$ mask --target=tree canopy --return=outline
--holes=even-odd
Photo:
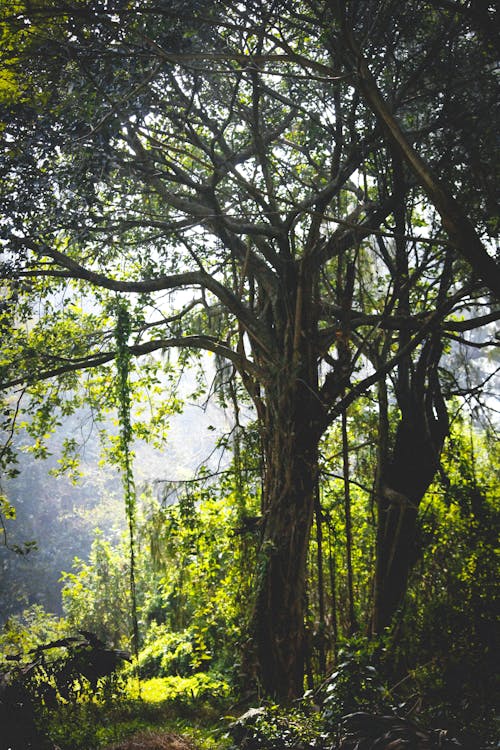
[[[266,2],[236,3],[80,1],[65,2],[11,3],[4,17],[0,77],[1,129],[4,147],[1,165],[2,335],[1,383],[7,398],[4,419],[7,432],[20,407],[15,395],[27,395],[33,430],[42,436],[84,397],[98,410],[117,400],[107,385],[112,376],[118,311],[126,305],[131,324],[127,350],[135,363],[135,388],[163,384],[161,354],[170,349],[211,352],[226,363],[222,379],[250,397],[257,417],[262,459],[262,540],[246,668],[268,693],[291,699],[303,685],[305,560],[319,483],[318,460],[321,437],[352,404],[375,394],[379,405],[379,464],[374,482],[378,513],[377,564],[373,626],[375,632],[387,625],[404,595],[419,504],[436,471],[448,428],[447,397],[471,388],[451,366],[455,340],[479,349],[494,345],[488,325],[499,318],[494,304],[500,290],[500,272],[491,251],[498,222],[492,161],[495,153],[494,110],[498,104],[493,27],[497,13],[486,3],[438,2]],[[398,415],[389,425],[389,409]]]

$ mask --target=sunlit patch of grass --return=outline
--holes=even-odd
[[[227,698],[230,694],[230,685],[223,679],[203,673],[197,673],[188,677],[181,677],[175,676],[152,678],[140,682],[140,686],[136,680],[130,680],[128,687],[128,694],[133,698],[139,698],[148,703],[156,703],[172,701],[191,703],[201,700],[214,700]]]
[[[199,673],[187,678],[176,677],[154,678],[139,682],[131,676],[118,692],[106,700],[94,700],[65,705],[46,717],[50,725],[50,737],[63,750],[100,750],[143,732],[173,733],[187,738],[196,750],[222,750],[230,744],[223,736],[225,727],[220,717],[224,712],[221,706],[229,700],[230,690],[228,683],[217,676]]]
[[[221,724],[208,727],[194,726],[190,721],[175,719],[161,719],[158,715],[155,720],[151,715],[119,718],[115,715],[110,715],[103,712],[102,715],[86,716],[82,713],[77,723],[61,723],[50,732],[52,738],[62,750],[102,750],[109,746],[140,734],[155,733],[170,733],[184,737],[193,745],[193,750],[222,750],[229,747],[229,740],[224,736],[224,728]]]

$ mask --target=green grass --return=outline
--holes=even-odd
[[[43,721],[49,732],[51,740],[63,750],[98,750],[141,731],[171,732],[188,737],[201,750],[224,750],[230,743],[224,738],[225,722],[220,717],[225,714],[224,705],[229,701],[229,686],[224,682],[201,674],[188,678],[155,678],[141,682],[139,695],[137,680],[129,679],[120,690],[106,700],[99,701],[94,699],[61,706],[56,710],[44,713]]]

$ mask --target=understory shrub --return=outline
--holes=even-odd
[[[187,630],[176,632],[169,631],[165,626],[152,623],[148,631],[145,644],[139,653],[138,667],[140,678],[164,677],[175,675],[184,677],[190,675],[194,671],[193,664],[193,657],[194,649],[191,633]]]
[[[359,639],[348,642],[339,653],[339,662],[331,674],[314,694],[315,700],[319,703],[322,721],[326,731],[335,730],[343,716],[356,711],[364,711],[376,713],[391,713],[394,708],[391,693],[380,672],[374,664],[377,660],[376,651],[381,648],[377,641],[369,642],[365,639]]]
[[[0,750],[52,750],[55,736],[63,732],[81,737],[83,732],[83,748],[88,739],[88,732],[93,735],[94,719],[91,715],[99,705],[106,706],[118,699],[124,686],[116,671],[119,666],[129,655],[125,652],[108,648],[91,633],[74,636],[66,636],[30,649],[27,653],[10,657],[10,666],[5,662],[0,672]],[[80,717],[85,714],[85,721],[70,722],[68,731],[68,717],[74,709]]]
[[[275,705],[270,705],[250,709],[230,725],[229,734],[234,743],[229,750],[312,750],[321,746],[317,744],[320,739],[326,741],[326,736],[320,732],[319,715],[313,712],[309,713],[299,708],[285,708]],[[327,747],[323,743],[321,747]]]

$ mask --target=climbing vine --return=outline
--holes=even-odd
[[[120,300],[117,304],[116,313],[116,326],[115,333],[117,352],[116,357],[118,416],[120,429],[119,440],[119,453],[129,534],[130,562],[130,586],[132,609],[132,627],[133,649],[136,656],[138,655],[139,639],[137,613],[135,544],[136,496],[133,472],[131,444],[132,440],[131,409],[130,382],[129,378],[130,370],[130,352],[128,346],[128,341],[131,330],[131,324],[129,312],[124,302]]]

